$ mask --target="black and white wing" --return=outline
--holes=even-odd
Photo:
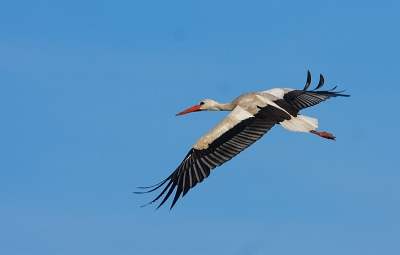
[[[307,81],[305,86],[303,90],[292,90],[286,93],[285,94],[282,99],[279,99],[274,102],[278,105],[286,110],[293,116],[297,116],[298,112],[302,109],[313,106],[328,99],[332,97],[348,97],[350,95],[340,94],[345,91],[333,91],[336,89],[336,85],[333,89],[324,91],[316,91],[324,85],[324,79],[322,75],[320,75],[320,79],[317,87],[313,90],[307,90],[311,82],[311,75],[308,70],[307,77]]]
[[[159,195],[153,200],[149,204],[153,203],[159,199],[165,194],[163,199],[157,209],[164,204],[176,188],[175,195],[170,209],[171,210],[181,195],[185,196],[189,190],[201,182],[210,175],[210,171],[228,161],[259,139],[276,124],[283,120],[282,114],[288,115],[276,107],[271,106],[259,107],[258,113],[251,117],[246,118],[242,120],[221,135],[209,144],[207,149],[198,149],[192,148],[188,153],[182,162],[173,173],[160,183],[149,187],[139,187],[150,190],[142,192],[134,192],[140,194],[152,192],[166,185]],[[233,116],[235,113],[235,109],[220,123],[222,123]],[[278,112],[281,114],[276,114]],[[290,118],[290,116],[285,117]]]

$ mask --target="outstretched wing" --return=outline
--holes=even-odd
[[[320,79],[317,87],[313,90],[307,90],[311,82],[311,75],[309,71],[308,71],[306,84],[303,90],[293,90],[288,92],[284,95],[282,99],[275,100],[275,103],[289,112],[292,116],[297,116],[298,112],[302,109],[313,106],[332,97],[339,97],[337,96],[346,97],[350,95],[340,94],[345,91],[333,91],[336,89],[336,85],[333,89],[324,91],[316,91],[324,85],[324,79],[322,75],[320,75]]]
[[[166,194],[157,209],[166,202],[176,187],[175,195],[170,209],[171,210],[181,195],[185,196],[189,190],[201,182],[210,175],[210,170],[215,168],[228,161],[259,139],[276,124],[283,119],[282,115],[288,114],[275,107],[269,105],[258,109],[258,113],[241,121],[210,143],[207,149],[198,149],[192,148],[188,153],[182,162],[173,173],[160,183],[150,187],[141,187],[147,189],[153,188],[147,191],[134,193],[140,194],[154,191],[166,185],[160,194],[153,200],[149,204],[153,203],[162,197],[166,192]],[[231,117],[232,113],[225,118]],[[277,110],[280,114],[276,114]]]

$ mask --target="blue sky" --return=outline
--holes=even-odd
[[[160,1],[2,1],[0,8],[0,254],[400,254],[400,193],[398,96],[400,92],[400,3],[396,1],[338,1],[329,3],[306,1],[253,2],[239,1],[175,1],[171,3]],[[155,212],[156,205],[140,208],[157,194],[135,196],[136,187],[155,184],[168,176],[179,164],[196,140],[226,116],[226,112],[195,113],[179,117],[173,115],[207,98],[227,103],[242,93],[280,87],[303,88],[307,70],[312,72],[315,86],[320,72],[325,76],[325,88],[337,87],[351,94],[351,98],[335,98],[301,112],[319,119],[319,130],[333,133],[337,138],[336,143],[310,134],[289,132],[278,126],[237,157],[213,171],[209,178],[192,190],[169,212],[169,203]]]

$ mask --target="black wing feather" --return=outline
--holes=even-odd
[[[164,204],[171,195],[175,188],[177,187],[172,204],[170,208],[171,210],[179,198],[185,196],[189,190],[209,176],[210,170],[223,164],[231,159],[259,139],[275,125],[280,121],[281,117],[276,117],[276,115],[271,115],[272,112],[276,112],[275,107],[271,106],[261,108],[255,116],[242,121],[211,143],[207,149],[199,150],[192,148],[188,153],[185,158],[175,171],[166,179],[157,185],[147,188],[156,187],[148,191],[134,193],[140,194],[154,191],[161,187],[168,182],[168,184],[156,198],[149,203],[150,204],[156,201],[160,198],[168,191],[157,209]]]
[[[318,85],[314,90],[308,91],[309,83],[311,80],[311,76],[308,70],[307,77],[307,81],[306,85],[303,90],[293,90],[289,92],[284,95],[283,99],[279,99],[274,102],[279,106],[283,108],[290,114],[293,116],[297,116],[298,112],[303,109],[309,107],[313,106],[328,99],[332,97],[350,97],[346,94],[341,93],[345,91],[333,91],[336,89],[336,85],[333,89],[324,91],[315,91],[321,88],[324,84],[324,79],[322,75],[320,75],[320,79]]]
[[[307,78],[305,86],[303,90],[307,90],[311,83],[311,75],[310,71],[307,71]]]
[[[314,90],[318,90],[320,88],[324,85],[324,78],[322,74],[320,74],[320,77],[319,82],[317,86]]]

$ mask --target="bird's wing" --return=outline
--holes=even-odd
[[[185,196],[188,191],[209,176],[210,170],[219,166],[228,161],[259,139],[277,123],[283,120],[281,115],[288,115],[276,107],[268,105],[264,107],[258,107],[260,110],[254,116],[245,118],[215,139],[209,144],[208,148],[202,149],[198,149],[192,148],[188,153],[182,162],[173,173],[160,183],[150,187],[142,187],[153,189],[142,192],[134,192],[139,194],[151,192],[156,190],[166,184],[165,188],[162,191],[150,204],[158,200],[166,193],[165,197],[157,208],[164,204],[176,187],[176,191],[170,210],[174,206],[181,194]],[[222,123],[236,114],[234,109],[221,123]]]
[[[345,97],[349,97],[349,95],[343,94],[341,93],[345,91],[334,91],[336,87],[330,90],[322,91],[316,91],[324,85],[324,79],[322,75],[320,75],[320,79],[317,87],[313,90],[307,90],[310,84],[311,80],[311,76],[308,71],[307,81],[305,86],[303,90],[292,90],[285,93],[283,97],[275,101],[274,102],[281,107],[288,111],[288,113],[294,116],[297,116],[298,112],[302,109],[313,106],[328,99],[332,97],[339,97],[337,96]]]

